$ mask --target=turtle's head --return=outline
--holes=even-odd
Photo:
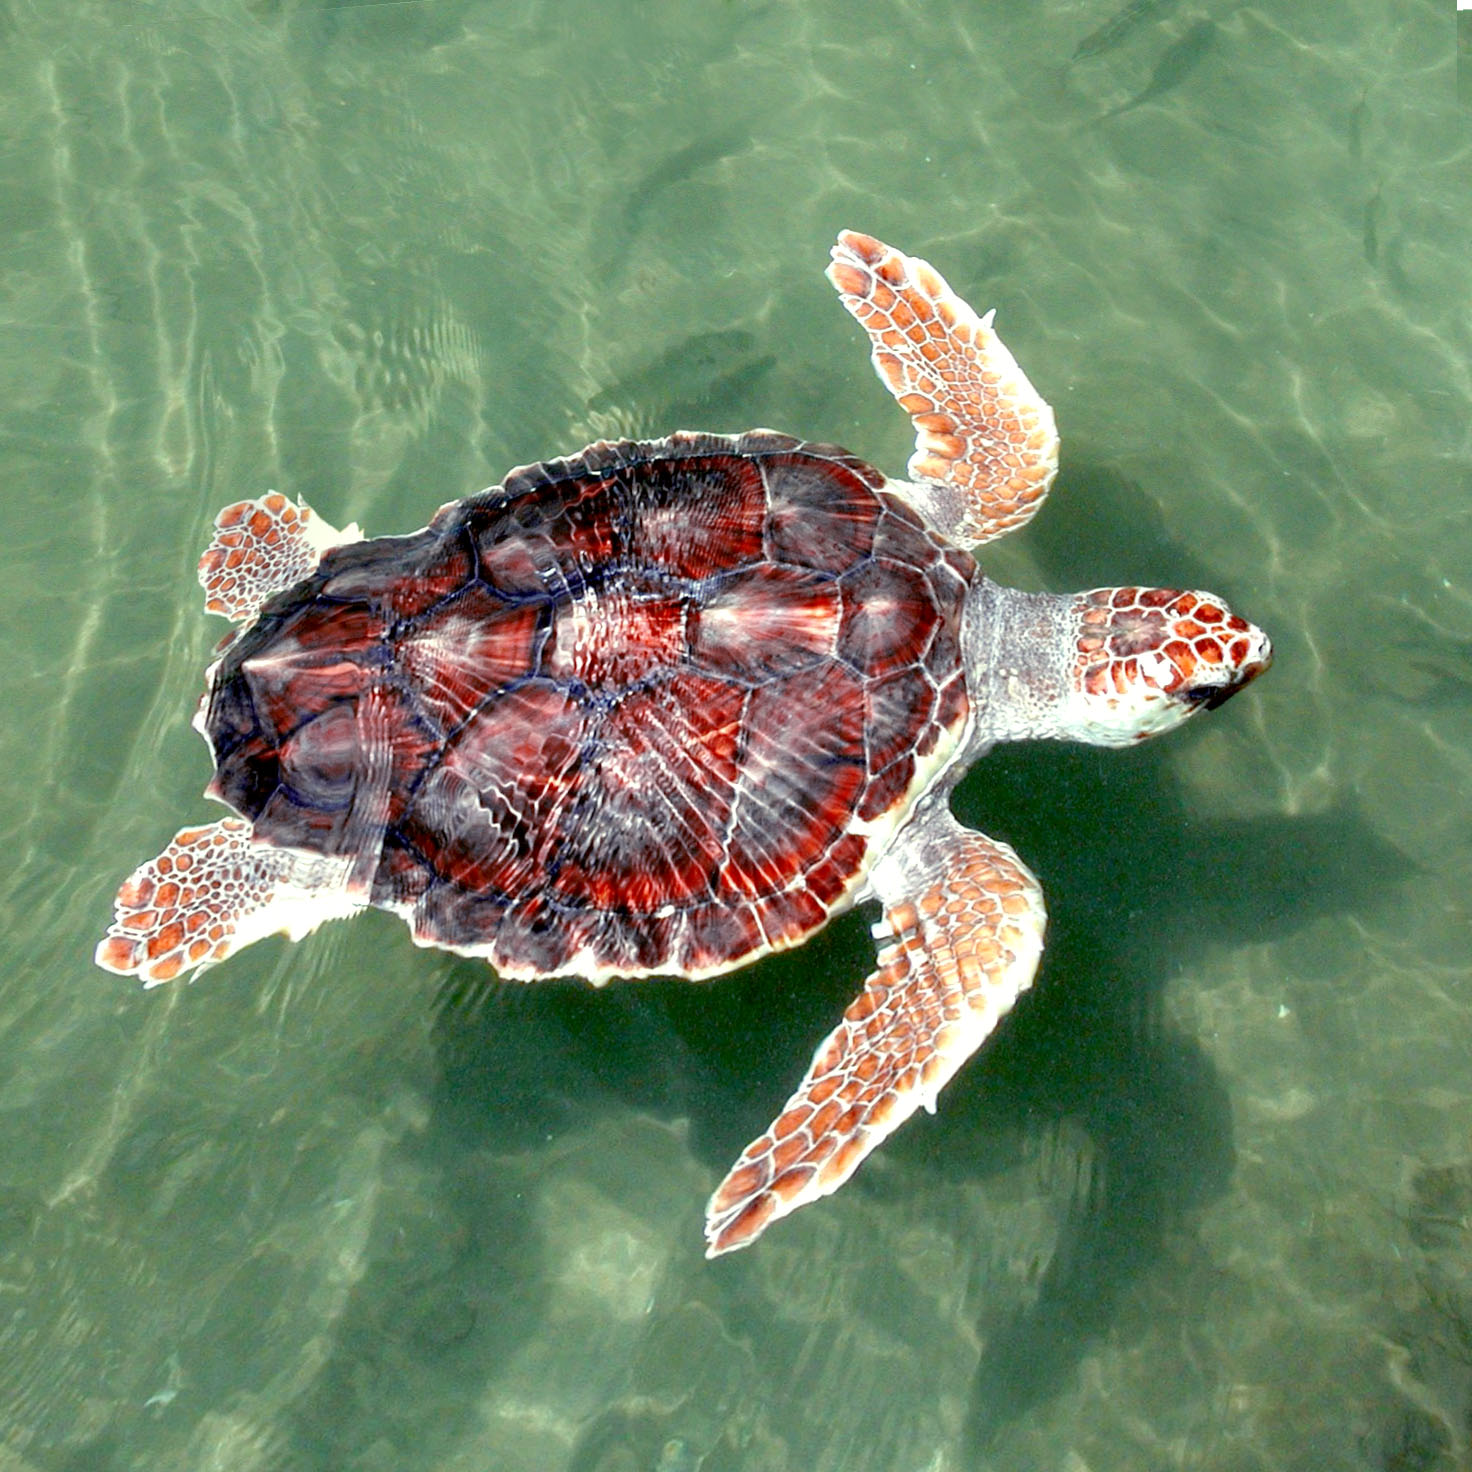
[[[1174,589],[1125,587],[1098,589],[1076,595],[1071,601],[1074,632],[1071,691],[1065,697],[1058,735],[1099,745],[1124,746],[1171,729],[1202,708],[1216,708],[1267,668],[1273,656],[1267,634],[1230,611],[1223,601],[1207,593]]]

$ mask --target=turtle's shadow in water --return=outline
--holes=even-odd
[[[1013,844],[1041,877],[1050,908],[1048,943],[1036,989],[996,1039],[971,1086],[930,1124],[948,1169],[984,1123],[1030,1116],[1043,1128],[1072,1120],[1094,1148],[1093,1189],[1078,1196],[1034,1302],[989,1336],[973,1382],[966,1436],[972,1453],[1066,1381],[1090,1340],[1108,1325],[1129,1282],[1158,1257],[1167,1231],[1224,1189],[1234,1164],[1230,1099],[1202,1045],[1165,1025],[1161,1000],[1168,982],[1189,986],[1193,957],[1206,945],[1229,947],[1278,939],[1322,918],[1374,908],[1408,872],[1408,861],[1347,803],[1320,813],[1202,821],[1191,814],[1172,771],[1177,752],[1209,730],[1203,723],[1162,742],[1121,752],[1041,744],[997,748],[958,789],[957,814]],[[1134,578],[1235,592],[1171,535],[1158,502],[1107,464],[1070,459],[1057,501],[1029,532],[1029,548],[1050,587],[1083,587]],[[1282,677],[1292,678],[1292,630],[1276,630]],[[1216,721],[1239,718],[1230,704]]]
[[[1120,1291],[1158,1256],[1165,1233],[1224,1188],[1234,1162],[1229,1099],[1205,1051],[1162,1021],[1161,997],[1168,981],[1189,986],[1191,961],[1201,948],[1267,941],[1325,916],[1369,908],[1405,871],[1404,860],[1350,809],[1306,817],[1200,822],[1185,809],[1163,747],[1118,752],[1043,745],[998,749],[957,790],[957,814],[1015,845],[1043,879],[1050,909],[1049,943],[1038,984],[975,1062],[945,1089],[936,1117],[915,1117],[881,1148],[915,1171],[982,1180],[1000,1166],[990,1142],[1081,1129],[1091,1143],[1093,1187],[1074,1203],[1034,1301],[1009,1323],[989,1326],[973,1389],[970,1432],[979,1443],[1064,1383],[1090,1341],[1112,1321]],[[578,1125],[603,1102],[689,1119],[691,1148],[716,1176],[770,1120],[871,966],[866,911],[842,918],[803,949],[708,984],[671,981],[614,984],[598,992],[581,983],[497,984],[471,965],[454,967],[436,1034],[444,1081],[439,1121],[462,1139],[499,1151],[533,1144]],[[861,1173],[845,1190],[888,1190],[882,1173]]]
[[[1050,909],[1049,940],[1037,988],[992,1045],[971,1084],[931,1123],[937,1164],[962,1169],[968,1135],[1008,1121],[1046,1128],[1071,1120],[1093,1146],[1095,1188],[1076,1203],[1034,1302],[1011,1323],[989,1335],[974,1385],[969,1431],[978,1443],[1056,1388],[1070,1372],[1089,1340],[1111,1321],[1120,1291],[1158,1256],[1166,1231],[1225,1187],[1234,1162],[1230,1101],[1203,1046],[1171,1029],[1161,1015],[1166,984],[1190,987],[1193,958],[1206,946],[1228,947],[1277,939],[1323,917],[1372,908],[1406,872],[1405,859],[1348,807],[1316,815],[1202,822],[1189,815],[1163,748],[1110,752],[1081,748],[1019,747],[995,751],[959,792],[958,810],[1013,843],[1042,877]]]
[[[1174,755],[1206,727],[1124,752],[1038,743],[996,749],[959,786],[953,805],[960,819],[1012,844],[1042,880],[1050,910],[1049,939],[1038,983],[982,1054],[943,1091],[937,1116],[912,1119],[882,1149],[911,1168],[955,1179],[985,1178],[1000,1167],[989,1141],[1081,1128],[1092,1147],[1091,1188],[1078,1194],[1031,1304],[998,1326],[982,1304],[985,1348],[973,1382],[967,1437],[975,1448],[1066,1381],[1090,1340],[1112,1321],[1122,1289],[1159,1255],[1166,1231],[1225,1187],[1234,1160],[1229,1099],[1203,1048],[1164,1023],[1160,998],[1171,980],[1188,986],[1192,960],[1204,945],[1231,946],[1274,939],[1323,917],[1371,908],[1407,870],[1406,860],[1347,806],[1315,815],[1203,821],[1192,816],[1173,774]],[[470,965],[453,968],[436,1034],[444,1078],[442,1124],[479,1146],[526,1146],[575,1125],[603,1100],[689,1120],[691,1147],[717,1176],[771,1119],[873,964],[867,910],[839,919],[804,948],[710,983],[667,981],[615,984],[599,992],[575,981],[501,986]],[[1104,548],[1116,576],[1169,570],[1181,585],[1214,586],[1209,571],[1173,544],[1153,503],[1108,469],[1076,471],[1072,489],[1104,523],[1132,528],[1131,545]],[[1073,553],[1087,538],[1065,524],[1033,548],[1052,586],[1082,586],[1107,580],[1092,542],[1080,564]],[[884,1191],[883,1172],[861,1172],[845,1190]]]

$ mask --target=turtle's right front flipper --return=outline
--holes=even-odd
[[[748,1245],[775,1219],[838,1189],[870,1152],[921,1106],[933,1111],[937,1093],[993,1031],[1032,980],[1042,951],[1045,914],[1040,885],[1008,846],[961,827],[950,814],[943,796],[935,795],[873,871],[872,884],[887,909],[877,967],[835,1031],[820,1046],[801,1085],[768,1130],[747,1148],[711,1198],[705,1219],[708,1257]]]

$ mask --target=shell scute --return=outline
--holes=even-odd
[[[545,637],[540,608],[531,604],[506,602],[483,584],[473,583],[452,600],[440,603],[431,614],[408,628],[395,644],[394,661],[422,709],[446,734],[458,727],[493,694],[522,679],[536,666],[538,650]]]
[[[271,603],[222,655],[204,723],[217,755],[216,792],[254,822],[257,838],[356,859],[371,876],[371,900],[406,915],[421,942],[486,956],[507,976],[723,971],[762,950],[798,943],[858,890],[889,823],[899,822],[920,781],[914,757],[958,740],[967,710],[954,637],[974,563],[941,544],[873,469],[842,451],[757,431],[734,439],[704,435],[590,446],[579,455],[518,469],[495,489],[442,508],[425,532],[334,549],[311,576]],[[366,783],[388,786],[375,827],[364,828]]]
[[[891,766],[902,754],[915,748],[923,732],[933,721],[937,692],[928,674],[922,668],[909,668],[867,683],[864,688],[866,710],[865,737],[868,768],[871,774],[878,774]]]
[[[739,777],[737,750],[744,691],[691,672],[684,672],[664,685],[631,694],[602,722],[585,758],[592,770],[580,787],[581,810],[575,806],[555,857],[549,890],[572,906],[653,914],[667,904],[681,908],[713,894]]]
[[[772,560],[835,574],[844,572],[872,552],[876,519],[876,502],[871,485],[846,462],[815,462],[806,456],[776,456],[764,466],[770,510],[767,517],[766,549]]]
[[[859,566],[842,578],[843,618],[836,653],[866,675],[881,675],[919,662],[941,619],[925,575],[913,566],[893,561],[874,559]]]
[[[895,761],[868,784],[858,810],[860,818],[866,821],[874,820],[900,803],[910,788],[915,776],[915,762],[913,756],[907,753]]]
[[[840,599],[837,585],[831,578],[809,569],[763,563],[721,579],[710,596],[692,608],[689,638],[690,656],[699,666],[739,680],[757,683],[810,666],[834,653],[839,625]]]
[[[859,679],[836,662],[752,692],[744,723],[743,790],[734,811],[722,873],[723,886],[752,898],[783,889],[825,856],[849,826],[863,780],[863,700]]]
[[[765,485],[756,461],[727,455],[688,463],[677,461],[659,462],[651,466],[650,484],[655,493],[634,525],[629,548],[635,561],[651,564],[681,579],[700,579],[735,568],[752,566],[763,557],[763,530],[767,514]],[[702,506],[700,517],[692,517],[689,510],[692,500]]]

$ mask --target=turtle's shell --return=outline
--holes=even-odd
[[[203,723],[217,760],[212,792],[252,821],[259,841],[346,858],[373,903],[406,914],[420,942],[487,957],[506,975],[711,974],[801,940],[849,902],[916,796],[953,755],[968,713],[959,647],[961,608],[975,565],[884,488],[883,475],[843,451],[763,432],[609,444],[512,473],[502,486],[443,508],[423,532],[329,550],[314,575],[272,600],[219,662]]]

